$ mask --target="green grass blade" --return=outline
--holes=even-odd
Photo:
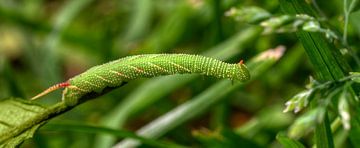
[[[139,0],[137,1],[133,1],[135,9],[134,10],[131,19],[132,17],[132,19],[129,24],[129,28],[128,31],[125,36],[125,40],[128,41],[132,41],[137,39],[146,33],[147,33],[147,31],[150,26],[151,22],[151,18],[153,9],[153,5],[151,1],[152,0]]]
[[[331,132],[329,118],[326,113],[324,119],[323,123],[317,124],[315,128],[315,132],[316,146],[319,148],[333,148],[334,146],[333,136]]]
[[[191,7],[187,1],[177,1],[175,6],[176,6],[172,13],[169,13],[170,16],[158,25],[153,33],[152,33],[147,41],[145,46],[142,51],[139,52],[144,53],[156,53],[167,52],[165,51],[173,47],[174,45],[184,38],[185,34],[188,33],[192,33],[190,32],[186,32],[189,27],[191,24],[190,19],[194,14],[196,11]]]
[[[42,51],[42,58],[38,58],[37,63],[33,66],[39,67],[38,71],[40,72],[40,76],[45,80],[44,84],[47,86],[61,81],[60,76],[60,69],[58,65],[58,61],[59,59],[56,51],[61,39],[63,32],[69,25],[78,14],[93,0],[78,0],[76,1],[68,1],[65,5],[57,14],[52,31],[50,33],[47,37]]]
[[[280,129],[288,127],[293,121],[295,117],[291,114],[285,114],[281,111],[284,109],[283,106],[277,105],[273,105],[275,106],[271,106],[263,108],[256,114],[256,116],[251,119],[244,124],[239,127],[235,128],[235,132],[245,138],[252,139],[256,141],[262,145],[267,144],[262,140],[258,140],[257,137],[262,137],[258,135],[263,135],[262,131],[269,129]]]
[[[350,71],[350,67],[345,61],[340,52],[333,44],[329,43],[325,36],[319,33],[312,32],[298,31],[297,35],[303,46],[311,62],[315,68],[315,72],[317,73],[317,79],[321,81],[335,80],[343,77],[346,73]],[[292,14],[308,14],[311,16],[315,16],[314,10],[307,4],[301,0],[281,0],[281,7],[284,12]]]
[[[194,98],[189,101],[170,111],[166,114],[156,119],[150,123],[141,128],[137,133],[145,137],[152,138],[157,138],[163,135],[172,129],[202,113],[207,110],[213,105],[223,100],[225,96],[247,84],[248,83],[242,83],[232,84],[232,82],[228,80],[223,80],[213,85]],[[251,73],[252,78],[250,81],[255,79],[271,67],[281,56],[283,51],[277,50],[275,53],[272,49],[254,58],[247,63],[248,68]],[[138,142],[130,139],[126,139],[115,146],[116,147],[134,147],[138,145]],[[267,57],[263,55],[272,55]]]
[[[317,79],[324,82],[324,81],[335,80],[339,79],[346,75],[350,70],[349,66],[341,55],[339,50],[335,48],[334,44],[330,44],[324,36],[318,33],[314,33],[299,31],[297,35],[302,43],[307,54],[310,60],[314,67],[317,74]],[[331,131],[328,117],[325,114],[325,120],[321,123],[316,126],[315,133],[316,145],[321,148],[322,147],[334,147],[334,144]],[[305,13],[311,16],[316,16],[315,12],[305,1],[299,0],[280,0],[281,7],[284,12],[292,14],[301,14]]]
[[[176,148],[185,147],[173,143],[165,142],[158,141],[142,137],[137,135],[132,132],[123,130],[117,130],[101,127],[94,126],[81,124],[72,124],[66,123],[68,124],[60,123],[62,124],[56,123],[50,123],[52,124],[48,124],[41,128],[42,131],[68,131],[79,132],[95,134],[96,133],[104,133],[113,135],[117,137],[118,138],[131,138],[136,139],[149,146],[156,147],[163,147],[161,148],[172,147]]]
[[[33,31],[34,33],[42,35],[45,34],[50,34],[51,31],[52,33],[53,28],[52,26],[45,22],[41,19],[37,18],[31,18],[31,19],[26,17],[21,13],[12,9],[10,9],[0,4],[0,18],[2,22],[9,23],[14,23],[21,27],[25,28],[27,30]],[[94,47],[98,46],[98,44],[97,39],[91,38],[89,37],[93,36],[95,35],[90,35],[86,34],[86,35],[76,33],[70,30],[64,30],[62,34],[62,39],[67,42],[72,44],[79,45],[88,49],[94,49]],[[30,57],[28,58],[32,58],[34,57]],[[29,32],[24,32],[27,33]]]
[[[284,133],[279,133],[278,135],[277,133],[276,139],[282,144],[284,148],[305,148],[305,146],[300,143],[300,142],[287,137],[286,138],[286,134]]]

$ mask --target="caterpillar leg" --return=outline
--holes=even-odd
[[[83,92],[81,92],[85,90],[79,91],[82,90],[75,86],[70,86],[65,88],[62,94],[62,101],[68,106],[72,106],[76,105],[83,94]]]
[[[71,84],[68,82],[64,82],[62,83],[56,84],[50,87],[39,94],[31,98],[30,100],[34,100],[39,98],[51,92],[60,88],[64,88],[69,86]]]

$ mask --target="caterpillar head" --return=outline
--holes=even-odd
[[[245,64],[244,64],[242,60],[237,64],[236,63],[235,70],[233,80],[241,81],[242,82],[246,81],[250,79],[250,73],[247,68]]]

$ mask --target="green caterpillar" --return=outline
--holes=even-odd
[[[83,73],[72,78],[65,82],[53,86],[34,97],[32,99],[38,98],[52,91],[60,88],[64,88],[62,99],[67,105],[71,106],[77,104],[80,98],[91,93],[102,93],[105,88],[114,88],[134,79],[146,77],[154,77],[162,75],[166,75],[190,73],[197,73],[209,76],[213,76],[219,78],[228,78],[232,80],[245,81],[250,79],[250,74],[243,62],[241,61],[237,64],[229,64],[215,59],[197,55],[177,54],[148,54],[144,55],[140,55],[130,56],[97,66],[91,68]]]

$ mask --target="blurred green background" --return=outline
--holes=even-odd
[[[277,147],[281,145],[275,139],[278,132],[287,130],[295,116],[291,113],[282,113],[285,102],[295,94],[305,89],[305,85],[309,82],[309,76],[314,75],[312,66],[309,62],[304,50],[294,33],[263,33],[263,29],[260,25],[236,20],[224,14],[232,8],[260,7],[275,15],[282,15],[278,1],[252,0],[114,0],[103,1],[83,0],[70,1],[61,0],[0,0],[0,98],[15,97],[30,98],[53,84],[65,81],[93,66],[130,55],[150,53],[177,53],[202,54],[233,63],[244,60],[246,64],[262,52],[284,44],[286,50],[279,60],[260,70],[250,82],[233,90],[203,109],[193,106],[192,110],[201,112],[183,117],[183,121],[166,130],[161,128],[153,137],[168,142],[193,147],[232,147],[237,145],[267,147]],[[193,75],[175,76],[149,79],[134,80],[123,87],[92,101],[87,102],[64,114],[53,119],[39,130],[33,139],[27,141],[20,147],[110,147],[123,139],[99,132],[91,133],[61,130],[50,124],[69,124],[78,123],[134,131],[176,108],[204,94],[211,98],[211,87],[221,83],[219,79]],[[341,1],[331,0],[329,1],[317,1],[321,12],[336,33],[343,29],[343,10]],[[350,22],[348,37],[349,43],[355,51],[359,48],[358,40],[360,27],[360,13],[353,13]],[[53,104],[61,100],[61,90],[43,97],[40,101],[45,104]],[[238,85],[227,80],[225,87]],[[355,65],[350,56],[345,56],[351,65]],[[312,139],[301,139],[305,144]]]

